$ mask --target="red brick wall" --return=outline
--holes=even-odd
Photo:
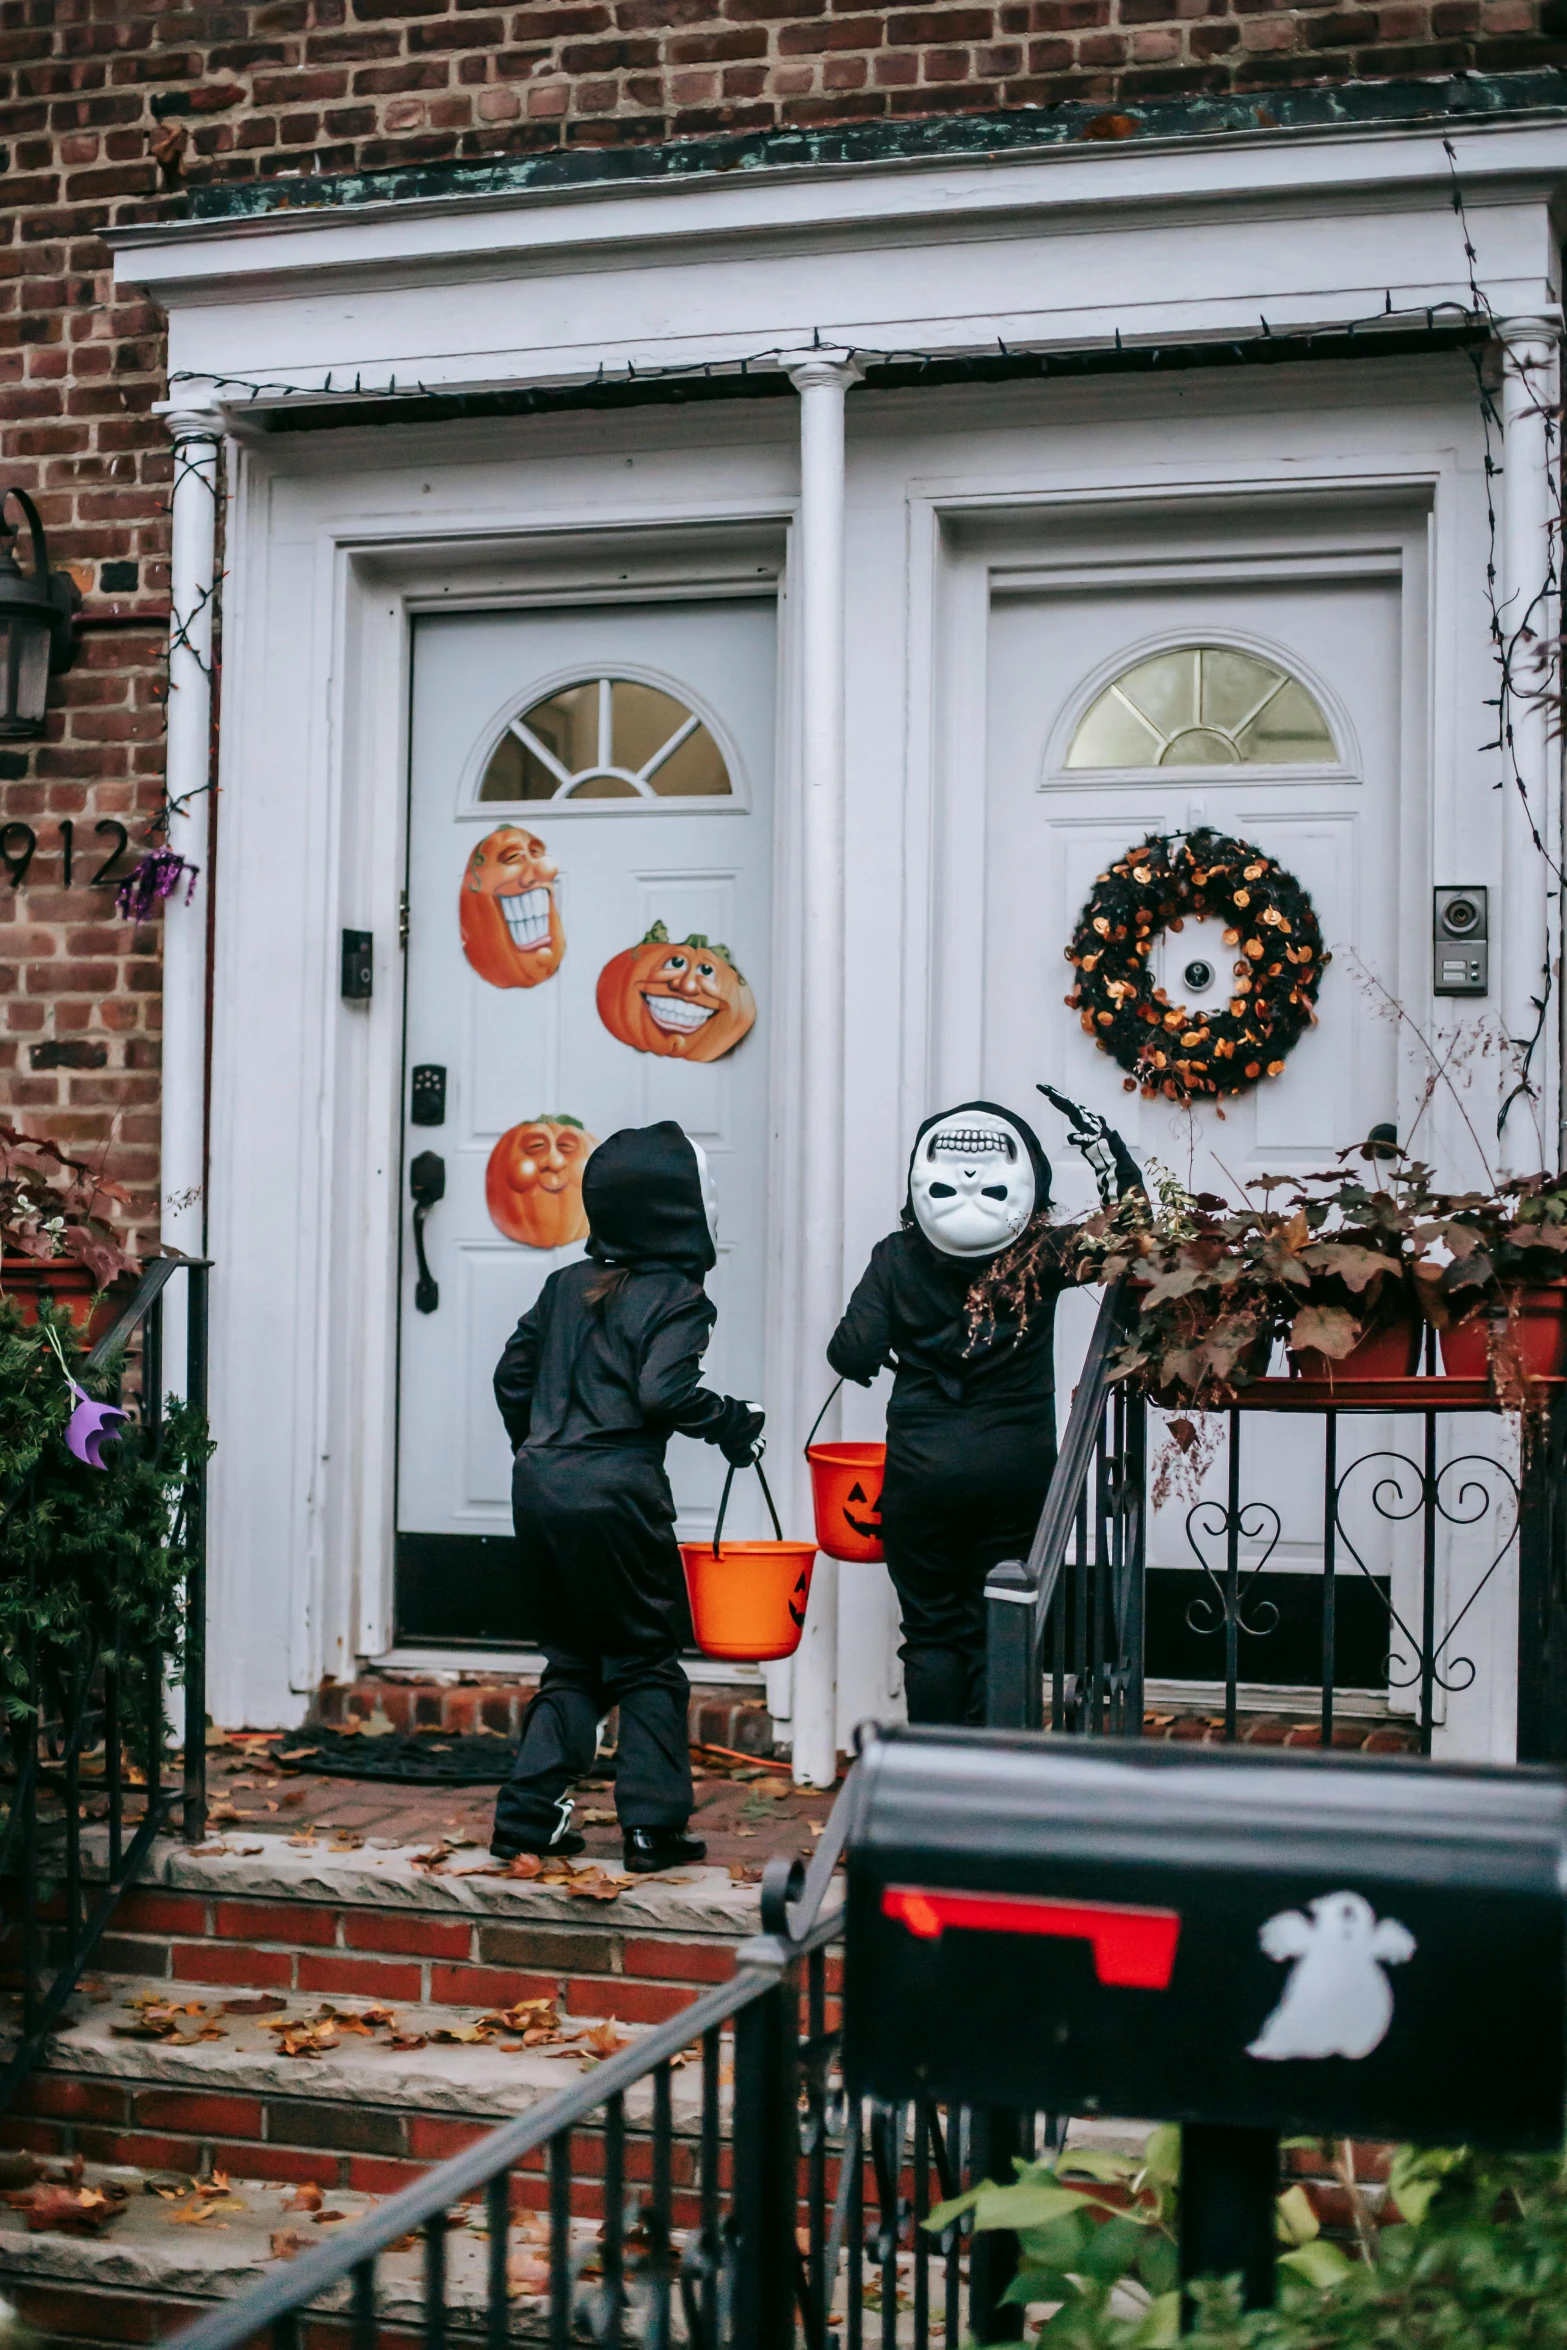
[[[144,301],[113,298],[103,227],[178,212],[199,184],[700,135],[1082,101],[1108,108],[1157,96],[1267,90],[1324,80],[1512,71],[1567,61],[1567,0],[1003,0],[910,7],[846,0],[323,0],[0,0],[0,474],[35,491],[54,543],[85,592],[85,646],[37,749],[0,748],[0,821],[33,825],[41,842],[24,890],[0,877],[0,1097],[35,1127],[98,1152],[151,1202],[156,1182],[158,934],[120,924],[104,889],[61,885],[60,819],[76,823],[78,851],[95,849],[94,824],[116,818],[142,832],[159,796],[168,455],[150,404],[163,392],[160,319]]]

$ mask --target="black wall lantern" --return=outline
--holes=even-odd
[[[68,574],[49,571],[45,534],[36,508],[26,492],[14,486],[0,494],[0,740],[32,739],[43,734],[49,677],[72,666],[78,646],[73,616],[80,602],[79,592]],[[14,558],[15,527],[6,521],[5,508],[12,499],[21,507],[30,528],[33,560],[32,574],[24,574]]]

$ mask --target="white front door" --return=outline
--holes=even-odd
[[[1166,585],[1145,578],[999,595],[991,606],[984,1092],[1037,1116],[1066,1212],[1093,1205],[1092,1180],[1035,1085],[1041,1078],[1110,1118],[1141,1161],[1160,1160],[1193,1188],[1235,1197],[1251,1177],[1313,1173],[1398,1113],[1398,972],[1402,627],[1397,574],[1281,579],[1282,564],[1258,564],[1255,576],[1188,584],[1193,565],[1171,561]],[[1064,1003],[1076,977],[1063,955],[1097,875],[1146,835],[1190,832],[1203,825],[1259,846],[1306,886],[1332,957],[1320,990],[1318,1017],[1277,1074],[1216,1108],[1142,1097]],[[1272,1635],[1243,1643],[1242,1679],[1312,1684],[1320,1657],[1321,1422],[1245,1416],[1243,1502],[1264,1494],[1281,1519],[1268,1585],[1281,1613]],[[1149,1597],[1149,1673],[1206,1681],[1222,1672],[1223,1641],[1202,1630],[1214,1617],[1189,1532],[1186,1495],[1153,1516]],[[1155,957],[1171,1003],[1224,1008],[1237,952],[1214,922],[1167,934]],[[1380,1686],[1387,1641],[1386,1608],[1361,1578],[1346,1577],[1339,1596],[1339,1682]],[[1383,1526],[1372,1563],[1384,1575],[1395,1565]],[[1260,1565],[1266,1542],[1246,1539],[1242,1564]],[[1208,1560],[1223,1573],[1223,1535],[1206,1541]]]
[[[580,1173],[593,1144],[618,1128],[672,1117],[710,1153],[719,1199],[719,1262],[708,1283],[719,1313],[705,1375],[722,1390],[761,1395],[764,1299],[775,641],[775,605],[763,597],[430,617],[416,624],[412,707],[395,1635],[399,1643],[522,1646],[531,1636],[512,1595],[508,1446],[490,1388],[501,1347],[551,1270],[581,1253]],[[683,1532],[711,1530],[723,1465],[711,1448],[674,1438],[668,1460]],[[416,1260],[414,1189],[442,1194],[422,1215],[427,1278]],[[736,1531],[747,1525],[751,1498],[737,1499]]]

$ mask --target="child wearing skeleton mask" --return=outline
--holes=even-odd
[[[706,1845],[684,1833],[694,1799],[686,1731],[689,1685],[678,1656],[693,1634],[663,1452],[673,1431],[712,1442],[737,1467],[754,1459],[764,1417],[758,1406],[704,1389],[700,1367],[716,1315],[702,1282],[715,1263],[716,1204],[704,1154],[672,1120],[611,1135],[586,1161],[582,1191],[590,1228],[587,1259],[554,1272],[510,1339],[495,1373],[495,1393],[515,1454],[512,1493],[519,1561],[546,1666],[527,1714],[512,1778],[498,1796],[492,1854],[577,1853],[585,1840],[570,1829],[570,1787],[594,1762],[599,1717],[619,1705],[615,1798],[627,1867],[639,1873],[703,1858]]]
[[[984,1583],[991,1566],[1029,1551],[1055,1461],[1054,1322],[1056,1297],[1068,1283],[1061,1231],[1049,1224],[1051,1166],[1029,1124],[995,1104],[973,1100],[925,1121],[916,1135],[900,1229],[878,1243],[827,1351],[839,1375],[867,1386],[883,1366],[894,1366],[881,1516],[884,1552],[900,1605],[907,1714],[915,1724],[983,1722],[985,1651]],[[1124,1147],[1100,1120],[1075,1112],[1073,1139],[1097,1167],[1103,1158],[1123,1184],[1141,1180]]]

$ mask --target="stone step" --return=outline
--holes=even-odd
[[[555,2049],[522,2047],[518,2029],[483,2025],[484,2007],[410,2002],[393,2010],[362,2000],[289,1998],[267,2017],[234,2012],[258,1995],[184,1997],[191,1987],[123,1978],[95,1978],[0,2126],[4,2144],[49,2158],[136,2164],[205,2174],[215,2167],[247,2177],[387,2193],[570,2084],[601,2055],[638,2037],[643,2028],[556,2007],[563,2042]],[[186,2042],[124,2036],[150,2002],[179,2005]],[[677,2127],[695,2122],[695,2068],[676,2074],[673,2086]],[[307,2030],[316,2053],[288,2055],[279,2021]],[[627,2097],[627,2118],[635,2134],[651,2096],[641,2088]],[[469,2042],[448,2035],[478,2029],[488,2036]],[[588,2151],[587,2176],[599,2167]]]
[[[90,2164],[82,2185],[124,2189],[117,2215],[98,2236],[28,2231],[24,2212],[0,2206],[0,2286],[25,2320],[52,2342],[76,2349],[163,2341],[216,2303],[242,2293],[275,2273],[293,2238],[307,2252],[331,2229],[353,2226],[378,2200],[373,2194],[335,2187],[321,2207],[342,2216],[322,2222],[312,2213],[288,2209],[295,2188],[230,2172],[227,2193],[156,2193],[149,2173],[135,2166]],[[455,2338],[473,2337],[482,2323],[488,2249],[482,2204],[453,2211],[446,2233],[447,2305]],[[388,2350],[421,2340],[423,2252],[414,2245],[383,2255],[378,2264],[379,2343]],[[515,2223],[511,2339],[521,2342],[542,2339],[544,2303],[536,2289],[547,2226],[532,2214],[520,2213]],[[306,2336],[314,2349],[336,2350],[350,2341],[345,2286],[316,2303]],[[574,2222],[574,2252],[587,2258],[598,2220],[585,2216]]]
[[[626,1875],[613,1865],[578,1861],[571,1879],[535,1881],[509,1877],[478,1847],[366,1846],[348,1851],[276,1834],[228,1839],[192,1851],[170,1840],[155,1846],[145,1879],[123,1897],[94,1960],[100,1970],[171,1984],[442,2005],[501,2004],[562,1989],[570,2011],[646,2024],[663,2020],[733,1970],[736,1947],[759,1928],[759,1889],[708,1863],[642,1879]],[[46,1921],[58,1915],[58,1902],[40,1908]]]

